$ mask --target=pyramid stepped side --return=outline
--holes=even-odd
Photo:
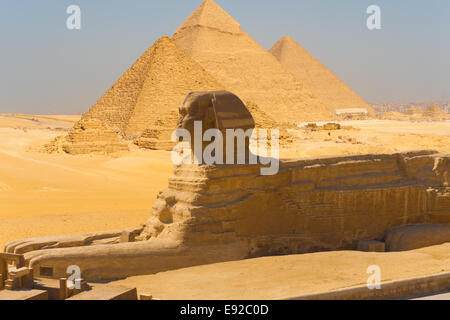
[[[128,144],[122,141],[117,133],[108,128],[103,122],[97,119],[81,119],[75,126],[70,133],[66,136],[62,142],[62,150],[67,153],[75,155],[80,154],[103,153],[112,153],[129,150]]]
[[[276,58],[269,53],[247,34],[241,30],[237,33],[236,28],[237,23],[216,4],[211,0],[207,0],[191,15],[174,34],[172,39],[223,85],[230,91],[238,95],[241,99],[254,102],[265,112],[278,122],[332,119],[335,118],[332,112],[328,109],[296,80],[293,75],[286,71]],[[210,21],[227,21],[228,26],[222,26],[218,29],[215,23],[205,24]],[[203,16],[201,24],[196,23],[192,17]],[[232,28],[234,32],[223,32]]]
[[[264,129],[275,128],[279,127],[279,124],[270,116],[259,108],[258,105],[250,101],[246,101],[245,104],[254,119],[256,128],[262,128]]]
[[[172,151],[177,142],[171,140],[172,134],[178,122],[178,118],[179,114],[177,110],[171,110],[168,114],[163,116],[156,120],[154,124],[150,127],[144,130],[140,137],[134,140],[134,143],[141,148],[157,150],[163,150]]]
[[[323,101],[330,111],[337,109],[348,108],[366,108],[370,114],[375,114],[374,110],[359,96],[355,92],[317,59],[290,37],[282,37],[269,51],[272,55],[278,59],[281,64],[290,72],[295,76],[297,80],[304,84],[306,88],[310,91],[317,97]]]
[[[93,106],[83,115],[82,119],[98,119],[107,124],[110,129],[118,131],[123,135],[124,134],[130,118],[132,114],[149,71],[151,56],[151,47],[131,66],[103,96],[99,99],[97,103]]]
[[[181,49],[168,37],[163,37],[155,43],[152,47],[149,58],[150,62],[148,74],[139,96],[138,100],[130,118],[126,131],[126,136],[130,138],[137,138],[147,129],[154,129],[154,127],[160,127],[175,130],[177,123],[177,116],[174,120],[173,113],[178,114],[178,107],[187,93],[195,91],[223,90],[224,87]]]

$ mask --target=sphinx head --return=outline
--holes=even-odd
[[[251,114],[242,101],[235,95],[227,91],[212,91],[208,92],[191,92],[185,97],[179,108],[179,113],[178,128],[187,129],[192,135],[194,132],[194,121],[202,121],[203,132],[213,128],[223,131],[227,129],[241,129],[246,130],[255,128],[255,123]]]
[[[212,160],[203,162],[208,164],[215,163],[213,164],[231,163],[230,159],[226,158],[227,154],[233,158],[233,163],[238,163],[237,158],[239,152],[247,160],[250,153],[249,149],[250,137],[255,126],[255,123],[252,116],[242,101],[235,95],[226,91],[213,91],[211,92],[193,92],[188,94],[180,105],[179,112],[178,129],[184,129],[184,135],[189,136],[190,142],[192,159],[205,159],[204,154],[207,154],[207,158]],[[235,134],[237,131],[240,135],[240,139],[234,136],[230,139],[230,133]],[[232,147],[226,142],[233,142]],[[242,132],[247,133],[242,138]],[[232,148],[234,156],[230,151],[230,148]],[[237,150],[239,145],[242,149]],[[196,163],[204,163],[200,161]]]

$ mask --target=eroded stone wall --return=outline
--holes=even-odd
[[[186,165],[176,167],[169,181],[169,189],[160,194],[154,206],[152,218],[148,221],[140,239],[171,238],[191,245],[210,244],[221,244],[236,241],[248,242],[248,256],[299,253],[323,250],[354,249],[359,240],[382,239],[391,227],[415,223],[450,223],[450,195],[448,187],[448,173],[450,169],[448,157],[428,151],[407,154],[373,155],[307,160],[283,161],[280,165],[280,172],[273,176],[260,176],[260,166],[202,166]]]

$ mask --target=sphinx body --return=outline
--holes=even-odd
[[[419,151],[399,154],[387,154],[281,161],[278,174],[271,176],[261,175],[261,165],[206,165],[184,164],[175,166],[168,189],[160,193],[153,207],[152,215],[146,223],[134,229],[84,235],[38,238],[14,241],[6,245],[5,252],[24,254],[26,263],[39,275],[41,270],[52,270],[51,277],[65,277],[68,265],[80,266],[84,280],[112,279],[134,275],[147,274],[196,265],[270,255],[302,253],[324,250],[355,249],[359,240],[382,240],[391,228],[405,225],[431,223],[450,224],[449,156],[432,151]],[[198,92],[188,95],[180,107],[179,127],[192,131],[192,121],[203,121],[205,131],[209,128],[253,128],[254,124],[250,114],[237,97],[228,92]]]

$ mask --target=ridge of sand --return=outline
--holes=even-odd
[[[278,122],[292,122],[308,120],[315,120],[334,119],[335,117],[320,100],[314,97],[312,93],[307,90],[268,52],[246,33],[241,29],[237,30],[238,23],[232,18],[212,0],[206,0],[177,30],[171,38],[208,72],[229,90],[245,101],[251,101]]]
[[[309,90],[316,96],[324,102],[327,107],[332,112],[337,109],[344,108],[365,108],[369,113],[374,114],[374,110],[346,84],[317,59],[291,37],[287,35],[278,41],[269,51],[274,57],[306,87]]]

